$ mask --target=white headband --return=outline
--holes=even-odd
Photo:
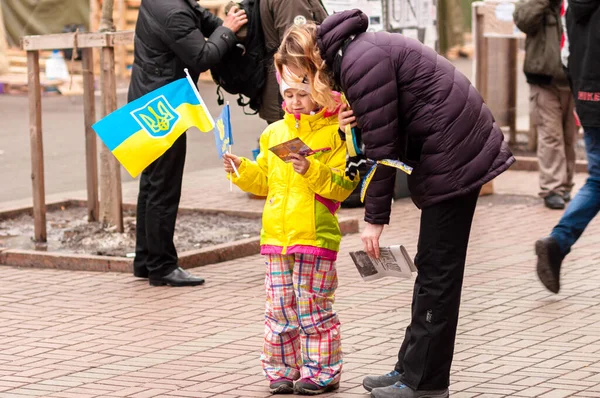
[[[286,90],[291,89],[295,89],[302,90],[310,94],[311,90],[310,84],[306,83],[307,78],[305,77],[302,82],[292,82],[286,81],[281,75],[280,86],[280,91],[283,96]],[[294,76],[289,69],[285,66],[283,66],[283,74],[289,76]]]

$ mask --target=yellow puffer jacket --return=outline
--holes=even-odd
[[[308,253],[335,259],[341,239],[341,234],[336,214],[341,202],[349,196],[359,182],[358,176],[354,182],[345,176],[346,147],[339,135],[337,114],[329,115],[322,109],[318,114],[295,116],[286,112],[284,119],[270,125],[262,134],[260,140],[260,153],[255,162],[243,157],[239,169],[240,177],[232,176],[232,181],[242,190],[261,196],[267,196],[262,219],[261,250],[262,254],[277,254]],[[330,147],[332,151],[320,153],[307,157],[311,165],[304,176],[294,171],[291,163],[286,163],[275,155],[269,148],[289,140],[298,137],[312,149]]]

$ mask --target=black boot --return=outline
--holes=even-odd
[[[194,276],[180,267],[177,267],[175,270],[161,278],[157,278],[149,277],[149,284],[152,286],[160,286],[169,285],[175,287],[191,286],[195,286],[204,284],[205,280],[202,278]]]
[[[560,269],[564,256],[561,252],[558,242],[551,236],[538,240],[535,245],[535,250],[538,257],[537,266],[537,273],[540,280],[547,289],[555,294],[559,292],[560,288]]]

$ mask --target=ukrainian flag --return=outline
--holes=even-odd
[[[128,172],[134,177],[138,175],[148,166],[168,150],[179,137],[188,129],[194,126],[204,132],[208,132],[214,130],[214,123],[213,119],[196,89],[187,78],[182,78],[147,94],[140,98],[122,107],[103,118],[92,126],[101,139]]]

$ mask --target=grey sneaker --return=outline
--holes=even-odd
[[[363,381],[363,387],[369,392],[376,388],[387,387],[392,385],[400,380],[401,374],[395,370],[394,370],[383,376],[366,376]]]
[[[308,378],[304,378],[297,381],[294,386],[294,391],[300,395],[317,395],[337,390],[339,389],[339,381],[332,382],[324,386],[318,384]]]
[[[270,382],[269,389],[272,394],[294,394],[293,382],[292,380],[285,378],[281,378]]]
[[[439,390],[431,390],[415,391],[401,382],[397,382],[391,386],[376,388],[371,391],[371,396],[374,398],[449,398],[449,389]]]

